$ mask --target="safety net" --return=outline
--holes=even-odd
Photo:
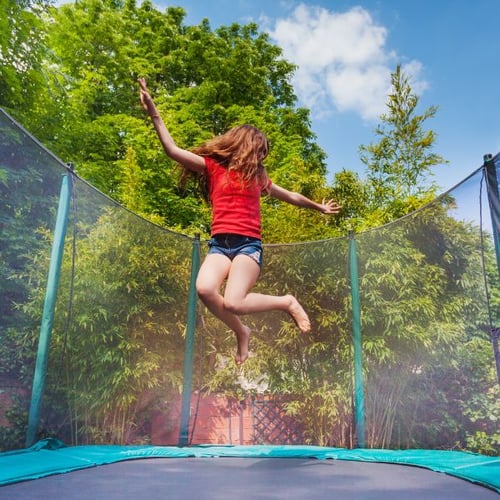
[[[390,224],[363,233],[319,241],[264,246],[264,268],[255,291],[280,295],[294,293],[312,318],[312,332],[304,336],[285,313],[275,312],[245,317],[251,330],[250,357],[241,368],[234,363],[235,335],[209,313],[193,294],[193,279],[207,249],[206,240],[169,231],[139,217],[89,185],[2,111],[0,118],[0,451],[18,450],[46,438],[59,440],[67,445],[292,445],[342,448],[460,450],[497,455],[499,450],[498,319],[499,294],[497,252],[499,155],[489,159],[461,183],[422,208]],[[62,236],[59,267],[55,248],[57,235]]]

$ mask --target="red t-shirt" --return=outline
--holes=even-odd
[[[261,239],[261,224],[260,199],[262,192],[270,189],[272,183],[269,178],[265,185],[261,185],[257,182],[249,186],[243,184],[240,180],[237,172],[229,171],[211,158],[205,157],[206,172],[208,179],[209,191],[212,208],[212,221],[211,232],[212,236],[223,233],[230,233],[257,238]]]

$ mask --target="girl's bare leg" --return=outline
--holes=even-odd
[[[224,256],[219,254],[209,254],[204,261],[199,271],[196,285],[198,294],[205,305],[213,314],[227,325],[236,334],[238,347],[236,357],[236,363],[241,364],[245,362],[248,357],[249,340],[251,331],[250,328],[243,324],[238,315],[235,314],[224,307],[224,300],[220,292],[221,285],[227,277],[231,266],[231,260]]]
[[[295,297],[291,295],[277,296],[268,295],[257,293],[250,293],[249,291],[255,284],[260,273],[260,269],[257,263],[245,255],[238,255],[232,262],[229,271],[224,296],[224,307],[235,314],[240,315],[276,310],[281,310],[290,314],[299,328],[303,333],[307,333],[311,328],[310,321],[305,311]]]
[[[241,322],[239,315],[276,310],[281,310],[289,313],[301,331],[306,334],[311,328],[309,319],[305,311],[293,295],[275,296],[249,292],[256,282],[260,273],[260,267],[255,261],[246,255],[239,255],[232,260],[220,254],[209,254],[203,263],[198,274],[196,286],[200,298],[211,312],[236,333],[238,348],[236,358],[237,364],[242,364],[248,357],[249,341],[251,330]],[[227,277],[227,281],[224,296],[220,294],[221,285]]]

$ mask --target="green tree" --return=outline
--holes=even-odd
[[[396,70],[391,74],[392,91],[389,95],[387,105],[388,111],[380,117],[381,123],[374,131],[380,138],[378,143],[360,147],[361,161],[366,165],[369,199],[369,218],[378,225],[403,216],[429,201],[435,196],[436,186],[428,183],[433,167],[446,162],[442,157],[432,151],[437,135],[431,130],[424,130],[424,122],[436,115],[437,107],[431,106],[420,114],[416,114],[419,98],[412,90],[409,79],[398,64]]]
[[[48,10],[51,1],[45,0],[0,0],[0,106],[8,110],[16,110],[18,116],[23,118],[23,121],[29,120],[29,114],[38,93],[43,92],[45,85],[45,75],[42,68],[42,62],[46,54],[44,15]]]
[[[48,138],[48,146],[65,160],[74,162],[77,173],[110,196],[132,208],[141,207],[141,213],[166,226],[190,233],[198,232],[207,233],[209,226],[209,212],[192,185],[182,192],[178,186],[178,169],[165,155],[139,103],[136,80],[137,76],[145,76],[161,112],[176,141],[183,147],[189,148],[230,127],[245,122],[259,126],[271,137],[273,151],[267,166],[273,178],[278,182],[317,198],[329,194],[325,181],[326,169],[324,153],[319,147],[311,130],[308,110],[295,107],[297,100],[290,82],[294,67],[282,58],[281,49],[270,42],[267,34],[260,33],[256,24],[223,26],[213,31],[206,19],[199,26],[184,26],[184,9],[170,7],[161,13],[149,2],[142,2],[138,7],[134,1],[85,0],[54,9],[48,39],[51,49],[46,65],[56,69],[57,78],[48,83],[58,97],[57,106],[40,131],[40,139]],[[272,206],[271,222],[290,217],[290,225],[281,231],[285,241],[301,233],[295,223],[300,222],[305,232],[304,238],[315,238],[333,230],[320,224],[318,229],[312,228],[319,219],[310,214],[304,218],[285,208]],[[265,229],[271,241],[276,241],[280,232],[276,229]],[[57,116],[59,124],[57,134],[51,125]],[[135,185],[138,189],[131,189],[132,170]]]
[[[367,227],[365,221],[369,214],[368,193],[366,182],[358,176],[355,172],[344,169],[335,173],[332,189],[332,195],[334,199],[338,200],[342,206],[342,210],[336,217],[336,223],[340,234],[346,234],[350,231],[357,231]]]

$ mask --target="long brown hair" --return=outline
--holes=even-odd
[[[222,135],[216,136],[192,150],[198,155],[212,158],[229,171],[238,172],[242,185],[249,185],[256,181],[264,187],[267,180],[267,174],[263,162],[269,152],[269,142],[264,133],[252,125],[244,124],[233,128]],[[208,201],[208,191],[207,180],[205,174],[195,174],[204,197]],[[193,172],[183,168],[181,179],[181,184],[185,184],[188,178],[193,176]]]

